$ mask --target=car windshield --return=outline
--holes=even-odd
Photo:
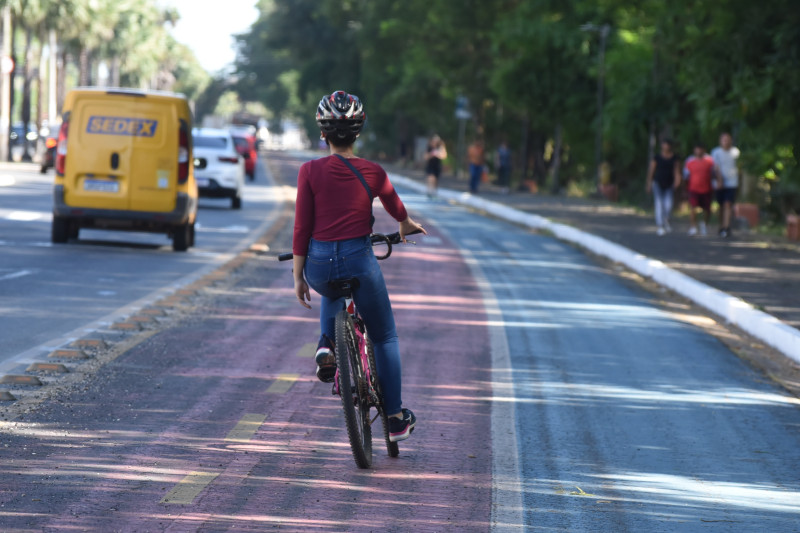
[[[228,142],[227,138],[223,137],[215,136],[194,136],[194,143],[195,147],[210,148],[228,148]]]

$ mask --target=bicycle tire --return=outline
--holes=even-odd
[[[388,455],[393,458],[400,456],[398,443],[390,441],[390,436],[388,416],[383,403],[383,397],[374,356],[374,351],[372,342],[367,337],[368,357],[368,361],[373,388],[378,399],[376,407],[381,418],[386,446]]]
[[[360,468],[365,469],[370,467],[372,462],[371,429],[369,425],[368,401],[367,404],[367,422],[364,423],[363,405],[366,400],[363,390],[363,373],[359,372],[359,362],[358,346],[352,317],[344,310],[337,314],[335,324],[336,347],[335,351],[339,376],[339,389],[344,413],[345,423],[355,463]]]

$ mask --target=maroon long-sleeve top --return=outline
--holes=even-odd
[[[371,204],[365,188],[353,172],[335,155],[307,162],[301,166],[298,176],[297,196],[293,242],[293,254],[306,256],[311,238],[321,241],[336,241],[362,237],[370,234]],[[373,197],[378,197],[389,214],[400,223],[407,218],[407,212],[383,168],[378,164],[359,158],[348,159],[361,173],[372,191]]]

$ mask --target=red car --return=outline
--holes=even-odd
[[[256,139],[254,135],[249,134],[233,130],[231,134],[233,138],[236,150],[244,159],[245,165],[245,171],[248,178],[251,181],[255,180],[255,172],[258,155],[256,145]]]

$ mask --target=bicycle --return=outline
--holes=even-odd
[[[337,314],[335,322],[335,354],[337,367],[331,394],[341,396],[347,432],[355,462],[359,468],[366,469],[372,465],[372,425],[379,416],[381,418],[388,455],[393,458],[399,456],[399,447],[397,443],[390,440],[388,416],[384,408],[383,399],[373,352],[373,346],[368,334],[365,323],[359,314],[352,297],[354,290],[358,288],[360,282],[355,278],[329,281],[336,293],[345,298],[345,309]],[[386,245],[386,252],[382,255],[376,255],[376,259],[384,260],[391,256],[392,246],[402,243],[399,232],[386,235],[374,233],[369,236],[373,246]],[[293,259],[293,253],[285,253],[278,256],[279,261],[287,261]],[[374,418],[370,419],[370,410],[374,407],[377,413]],[[419,230],[410,234],[422,233]],[[406,243],[415,244],[412,240]]]

